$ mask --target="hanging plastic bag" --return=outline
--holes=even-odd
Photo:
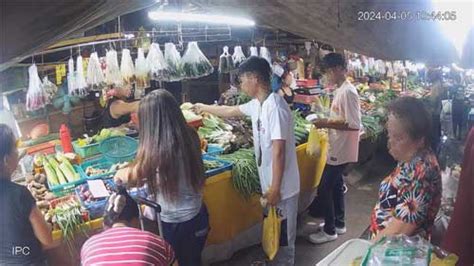
[[[46,96],[46,102],[47,104],[51,103],[56,94],[58,89],[56,85],[50,81],[49,82],[48,76],[44,76],[42,84],[43,84],[43,91],[45,92]]]
[[[281,218],[277,215],[275,207],[270,207],[268,212],[268,216],[264,219],[263,223],[262,246],[265,253],[268,256],[269,260],[273,260],[277,253],[279,248],[280,243],[281,223]]]
[[[224,74],[228,73],[232,70],[233,66],[232,56],[230,55],[228,46],[224,46],[223,48],[223,52],[220,57],[219,60],[219,73]]]
[[[271,56],[270,52],[269,51],[266,47],[260,47],[260,57],[264,58],[270,65],[270,66],[272,65]]]
[[[183,68],[183,73],[185,78],[192,79],[199,78],[211,74],[214,70],[212,65],[199,48],[196,42],[189,42],[185,53],[182,58]]]
[[[148,72],[149,74],[149,68],[147,62],[145,58],[144,53],[142,48],[138,48],[137,58],[135,61],[135,69],[136,85],[136,89],[143,89],[149,87],[149,77]]]
[[[306,152],[308,156],[317,157],[321,156],[321,146],[320,141],[321,141],[319,132],[315,126],[312,126],[309,133],[308,142],[306,148]]]
[[[257,47],[253,46],[251,47],[250,48],[250,56],[257,56],[257,57],[259,56]]]
[[[87,67],[87,74],[86,79],[87,83],[91,88],[92,89],[97,89],[103,84],[105,80],[104,75],[102,71],[101,65],[98,57],[97,52],[93,52],[90,57],[88,66]]]
[[[243,61],[245,61],[246,58],[244,52],[243,54],[242,47],[240,46],[235,46],[234,48],[234,52],[232,56],[233,61],[235,69],[236,68],[238,68]]]
[[[84,75],[83,60],[82,56],[79,55],[76,60],[75,83],[76,81],[75,88],[72,94],[79,96],[83,96],[87,95],[87,84]]]
[[[169,74],[167,81],[179,81],[183,79],[182,68],[181,56],[180,54],[176,48],[175,44],[171,43],[166,43],[165,46],[165,52],[164,57],[167,65],[167,69]]]
[[[107,51],[106,56],[106,66],[105,77],[107,85],[110,85],[121,86],[123,82],[118,62],[117,52],[114,49]]]
[[[130,50],[128,49],[123,49],[122,51],[122,55],[120,68],[121,74],[124,84],[128,85],[132,83],[134,79],[135,68],[131,57]]]
[[[169,80],[168,66],[166,62],[165,58],[161,50],[159,45],[155,43],[152,43],[149,50],[148,54],[146,58],[147,66],[151,74],[151,78],[157,80]]]
[[[28,111],[35,111],[44,107],[45,107],[47,100],[46,95],[43,89],[43,84],[42,84],[38,74],[37,68],[35,64],[34,64],[29,67],[28,73],[29,71],[29,84],[27,93],[26,98],[26,107]]]
[[[68,93],[69,95],[73,95],[77,87],[76,84],[76,75],[74,69],[74,61],[72,57],[68,60],[68,72],[67,77]]]

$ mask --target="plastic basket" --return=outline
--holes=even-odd
[[[91,166],[95,168],[102,169],[109,169],[111,168],[113,164],[105,159],[105,158],[101,156],[95,159],[86,161],[79,166],[79,172],[81,176],[81,178],[88,179],[104,179],[112,177],[115,175],[116,171],[112,171],[102,174],[88,176],[86,173],[86,169]]]
[[[232,169],[233,163],[231,162],[219,159],[216,158],[208,155],[203,155],[203,160],[217,161],[222,163],[223,165],[222,167],[206,171],[205,174],[206,178],[207,177],[213,176],[226,171]]]
[[[224,149],[217,145],[213,144],[208,144],[208,146],[206,154],[212,156],[221,155],[224,151]]]
[[[106,160],[112,163],[118,163],[130,161],[135,158],[138,146],[138,141],[133,138],[126,136],[119,136],[115,137],[112,137],[105,140],[100,143],[100,148],[99,148],[103,155]]]
[[[91,157],[100,153],[99,144],[100,143],[95,143],[84,146],[82,146],[82,147],[77,144],[77,140],[72,142],[73,147],[75,152],[81,156],[82,158],[86,158]]]
[[[75,188],[76,197],[80,201],[82,206],[89,212],[90,219],[94,219],[102,217],[104,215],[104,211],[107,203],[108,197],[99,198],[92,202],[83,201],[80,196],[81,190],[82,188],[88,189],[88,184],[86,181],[86,183],[79,186]],[[112,190],[115,190],[116,186],[112,179],[103,180],[104,183],[112,188]]]
[[[47,181],[49,189],[55,196],[59,197],[67,195],[73,193],[76,186],[81,184],[85,182],[86,180],[85,178],[84,180],[80,174],[80,167],[76,165],[73,165],[74,170],[78,173],[79,173],[80,177],[78,180],[64,184],[58,185],[55,186],[50,184],[49,180]]]

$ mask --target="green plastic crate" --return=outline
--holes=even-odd
[[[77,143],[77,140],[72,142],[73,147],[75,152],[81,156],[83,158],[87,158],[100,154],[100,150],[99,148],[100,144],[99,143],[95,143],[80,147]]]

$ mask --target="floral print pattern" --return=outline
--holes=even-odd
[[[379,193],[379,199],[372,213],[371,220],[371,232],[375,235],[382,230],[394,219],[398,219],[404,222],[417,225],[417,230],[414,234],[419,234],[427,238],[430,236],[432,226],[435,218],[440,206],[441,198],[441,178],[440,169],[435,155],[431,150],[427,150],[414,157],[409,163],[399,163],[393,172],[381,182]]]

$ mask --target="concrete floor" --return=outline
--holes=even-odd
[[[301,266],[314,265],[347,240],[360,237],[362,233],[366,230],[369,224],[370,216],[373,207],[377,199],[378,190],[381,179],[393,168],[393,161],[385,156],[387,154],[379,154],[363,165],[358,165],[350,171],[345,180],[349,190],[346,195],[346,219],[347,233],[341,236],[335,241],[321,245],[315,245],[309,242],[305,237],[310,233],[316,231],[320,220],[312,218],[305,214],[300,217],[301,223],[296,243],[296,265]],[[230,260],[214,264],[214,266],[224,266],[263,265],[257,263],[263,261],[265,257],[260,244],[237,252]]]

